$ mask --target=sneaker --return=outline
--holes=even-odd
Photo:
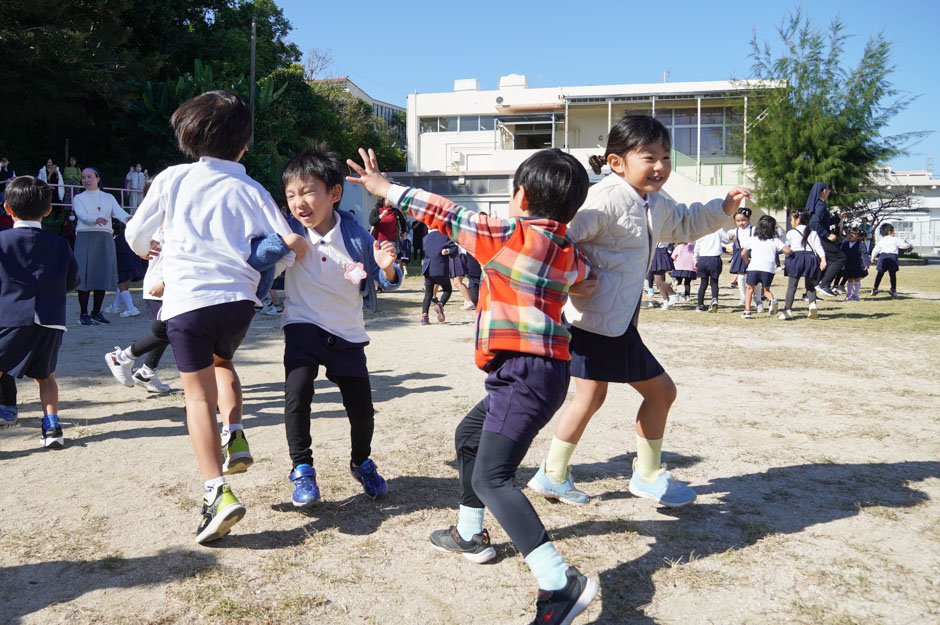
[[[769,315],[773,315],[777,313],[778,307],[778,300],[774,299],[772,301],[771,299],[768,309]]]
[[[90,326],[94,325],[91,318],[88,314],[83,314],[85,315],[80,315],[79,319],[79,323],[84,326]]]
[[[139,310],[135,307],[124,311],[119,314],[120,317],[125,318],[137,316],[141,314]]]
[[[818,308],[815,302],[811,302],[809,306],[807,317],[810,319],[818,319]]]
[[[762,302],[758,302],[756,306],[756,312],[759,313],[763,313],[764,311],[764,306]]]
[[[802,295],[801,301],[808,302],[809,302],[809,300],[808,295],[804,293],[803,297]]]
[[[641,477],[636,469],[636,461],[634,458],[633,473],[629,486],[629,492],[638,497],[650,499],[662,505],[670,507],[680,507],[695,502],[696,494],[692,488],[674,479],[666,469],[665,463],[653,479],[649,481]]]
[[[445,552],[459,553],[469,560],[476,563],[484,563],[494,558],[496,554],[494,549],[491,545],[488,533],[485,529],[473,536],[470,541],[464,541],[457,532],[456,527],[451,525],[449,529],[435,530],[430,536],[430,541],[434,549]]]
[[[143,373],[142,369],[137,369],[132,376],[134,384],[143,388],[149,392],[154,393],[166,393],[171,391],[171,387],[160,380],[155,373],[148,377]]]
[[[818,294],[824,295],[828,297],[834,297],[836,294],[829,288],[817,285],[815,289]]]
[[[527,487],[546,498],[558,500],[571,505],[584,505],[590,500],[589,496],[575,487],[571,478],[570,465],[567,470],[566,479],[561,482],[557,482],[545,473],[545,461],[543,461],[538,471],[528,483]]]
[[[596,595],[599,589],[598,581],[586,577],[573,567],[569,567],[566,573],[568,581],[563,589],[552,591],[539,590],[536,606],[536,619],[532,622],[537,625],[569,625],[579,614],[583,612]]]
[[[91,315],[91,321],[101,324],[110,324],[110,321],[106,318],[101,312]]]
[[[717,313],[718,309],[718,301],[717,299],[713,299],[710,304],[709,307],[708,312],[711,313]]]
[[[43,417],[42,426],[42,435],[41,440],[43,447],[56,449],[64,447],[64,439],[62,430],[59,423],[58,416],[54,414],[50,414]]]
[[[794,318],[790,310],[785,310],[781,312],[780,312],[778,316],[779,321],[780,320],[791,320]]]
[[[696,312],[704,312],[708,311],[708,308],[703,305],[696,305],[696,309],[695,307]]]
[[[420,321],[421,325],[428,325],[430,324],[428,315],[422,315]]]
[[[127,387],[132,387],[135,385],[132,369],[134,361],[130,360],[126,362],[122,361],[123,353],[123,349],[119,346],[115,346],[114,351],[105,354],[106,362],[112,374],[117,381]]]
[[[744,319],[748,319],[752,318],[752,315],[750,310],[746,310],[742,312],[742,318]]]
[[[468,301],[463,304],[460,309],[465,311],[474,310],[475,306],[472,302]]]
[[[646,307],[651,309],[657,307],[657,303],[653,300],[651,299],[647,301],[646,306]]]
[[[744,306],[746,302],[744,298],[740,298],[739,301],[738,305],[740,306]]]
[[[889,290],[889,294],[891,298],[896,299],[899,297],[897,291],[893,290]]]
[[[677,294],[672,294],[674,295],[669,296],[666,301],[664,301],[662,305],[662,309],[664,310],[668,309],[676,304],[680,301],[681,297]]]
[[[104,310],[102,311],[111,314],[118,314],[121,310],[123,306],[121,304],[116,303],[102,309]]]
[[[269,302],[265,303],[260,312],[262,315],[269,316],[276,316],[280,314],[280,313],[275,305]]]
[[[245,435],[243,430],[230,431],[228,437],[222,441],[223,464],[222,471],[224,475],[236,474],[245,472],[251,465],[253,461]]]
[[[307,464],[303,464],[294,469],[289,475],[289,479],[294,485],[294,490],[292,496],[292,502],[295,507],[301,507],[319,501],[321,497],[319,489],[316,480],[316,473],[314,468]]]
[[[0,425],[5,426],[11,426],[16,425],[18,418],[18,410],[16,406],[12,406],[0,405]]]
[[[683,296],[682,297],[682,302],[690,302],[691,300],[691,296],[689,295],[685,295]]]
[[[204,497],[202,513],[202,519],[197,529],[196,542],[200,544],[218,539],[226,535],[236,523],[244,517],[246,510],[244,506],[240,503],[232,492],[228,484],[224,484],[215,490],[211,503],[209,499],[210,493]]]
[[[354,467],[350,462],[350,471],[353,476],[362,486],[364,491],[368,496],[373,498],[380,497],[386,494],[388,488],[386,480],[378,474],[376,465],[371,459],[367,459],[358,467]]]
[[[445,322],[445,317],[441,303],[435,303],[434,308],[437,317],[437,321],[441,323]]]
[[[878,295],[880,292],[880,290],[875,288],[874,287],[871,291],[870,296],[873,296],[871,297]]]

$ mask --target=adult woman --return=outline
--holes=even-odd
[[[82,171],[81,180],[85,191],[75,196],[73,203],[73,211],[77,219],[76,236],[74,252],[79,266],[80,283],[78,293],[80,308],[80,324],[88,326],[96,323],[110,323],[101,313],[105,292],[116,290],[117,268],[111,218],[115,218],[126,224],[130,216],[122,210],[113,196],[99,189],[100,175],[95,168],[87,168]],[[94,293],[92,313],[88,314],[89,291]]]
[[[62,171],[65,184],[68,185],[76,186],[81,184],[81,170],[78,166],[76,157],[70,156],[68,160],[68,165]],[[75,189],[70,188],[68,201],[71,202],[75,194]]]
[[[58,201],[62,201],[64,197],[64,190],[62,178],[57,166],[54,162],[52,158],[48,158],[44,166],[38,171],[37,178],[45,182],[54,189],[58,189],[53,193],[58,195]],[[55,201],[55,197],[52,199]]]
[[[810,214],[810,229],[814,231],[819,235],[826,257],[827,269],[816,288],[817,292],[830,297],[837,295],[831,288],[831,282],[842,270],[845,264],[845,255],[841,250],[837,235],[833,230],[841,231],[841,223],[839,219],[833,220],[828,209],[826,201],[830,194],[830,187],[825,182],[816,182],[813,186],[807,200],[806,209]]]

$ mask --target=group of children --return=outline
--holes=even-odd
[[[476,212],[425,191],[393,185],[381,174],[373,152],[361,150],[362,162],[346,161],[357,175],[345,177],[442,234],[441,252],[459,246],[481,266],[474,362],[486,373],[485,396],[457,425],[454,438],[459,480],[457,523],[430,533],[432,547],[482,564],[496,556],[484,523],[487,508],[519,550],[537,580],[536,623],[569,624],[596,596],[598,583],[567,564],[513,477],[536,436],[564,403],[572,376],[576,394],[559,415],[548,454],[527,487],[540,495],[580,506],[591,498],[575,486],[569,462],[591,418],[605,402],[609,383],[629,383],[643,398],[636,415],[636,451],[629,491],[665,506],[684,506],[696,500],[694,489],[674,479],[660,458],[668,414],[676,395],[675,384],[644,343],[636,326],[645,278],[660,240],[694,241],[722,226],[750,194],[741,187],[705,204],[679,205],[659,193],[671,173],[669,131],[651,116],[623,116],[611,130],[605,155],[590,159],[595,172],[607,164],[612,172],[590,190],[586,170],[574,157],[556,149],[538,151],[517,168],[507,220]],[[281,175],[291,217],[284,219],[270,195],[238,165],[250,138],[250,112],[242,99],[224,92],[208,92],[183,103],[170,120],[182,151],[199,160],[160,172],[126,229],[127,242],[138,255],[156,257],[162,265],[160,304],[154,304],[154,350],[172,346],[184,390],[188,430],[205,484],[196,542],[203,543],[225,536],[246,513],[226,477],[247,470],[253,462],[242,424],[242,394],[233,359],[252,319],[259,289],[283,270],[286,295],[284,306],[285,425],[294,505],[307,506],[321,498],[313,462],[310,408],[319,368],[339,387],[351,427],[350,472],[369,497],[384,496],[389,486],[370,457],[374,424],[362,310],[363,294],[374,279],[387,291],[402,283],[393,244],[376,242],[348,213],[338,210],[344,184],[340,163],[324,145],[315,145],[292,157]],[[66,244],[42,241],[34,223],[49,206],[48,187],[25,176],[7,186],[7,207],[18,224],[0,235],[0,377],[26,375],[38,379],[45,414],[43,436],[62,437],[56,421],[55,359],[64,329],[65,292],[74,287],[74,260]],[[748,241],[735,234],[748,268],[746,298],[757,283],[769,292],[766,255],[781,248],[763,220]],[[814,267],[812,234],[787,237],[794,257],[791,282]],[[50,281],[29,298],[17,291],[16,263],[41,281]],[[112,371],[123,372],[147,345],[112,352]],[[712,280],[710,248],[702,248],[689,269]],[[436,311],[442,320],[449,287],[428,273],[426,279],[443,290]],[[432,300],[425,294],[425,315]]]

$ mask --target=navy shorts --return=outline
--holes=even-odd
[[[718,279],[722,271],[722,262],[720,256],[700,256],[697,261],[697,267],[698,277],[704,279]]]
[[[285,343],[284,362],[285,366],[295,363],[311,364],[318,367],[322,365],[326,370],[327,377],[333,376],[346,377],[361,377],[368,378],[368,373],[364,348],[369,342],[352,343],[325,330],[314,324],[306,323],[292,323],[284,327]]]
[[[750,286],[755,286],[758,284],[762,284],[765,289],[769,288],[773,280],[774,274],[770,272],[758,271],[747,271],[746,284]]]
[[[31,326],[0,328],[0,371],[14,378],[30,377],[39,380],[45,379],[55,371],[59,351],[64,333],[63,330],[44,327],[35,324]]]
[[[631,323],[623,334],[617,337],[608,337],[573,326],[563,319],[563,323],[571,334],[569,349],[571,356],[570,370],[573,377],[597,381],[621,383],[641,382],[652,379],[662,374],[665,370],[644,344],[635,325]]]
[[[485,382],[487,394],[482,403],[486,411],[483,431],[502,435],[527,447],[542,428],[549,422],[565,400],[570,379],[568,362],[558,359],[515,352],[502,352],[495,360]]]
[[[152,323],[159,320],[159,314],[162,308],[162,300],[157,300],[145,299],[144,302],[145,302],[148,319],[149,322]]]
[[[231,360],[248,331],[254,312],[254,303],[249,300],[240,300],[197,309],[178,315],[167,320],[167,334],[174,353],[178,370],[182,373],[196,372],[206,368],[213,364],[213,354],[224,360]]]
[[[897,272],[899,269],[898,258],[898,254],[880,254],[878,260],[877,267],[877,271],[886,271],[890,272],[892,271]]]

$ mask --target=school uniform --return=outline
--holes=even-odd
[[[898,256],[901,250],[910,250],[912,246],[910,244],[899,239],[893,235],[888,235],[880,238],[871,252],[871,260],[878,259],[877,266],[877,271],[882,272],[899,272]]]
[[[748,250],[749,262],[746,274],[746,285],[751,286],[762,285],[764,289],[768,289],[772,284],[777,260],[777,253],[785,247],[785,243],[777,237],[763,240],[754,235],[745,245],[744,249]]]
[[[425,294],[422,306],[422,315],[428,315],[432,299],[433,287],[436,283],[440,288],[439,304],[444,307],[452,293],[450,256],[457,256],[458,247],[455,243],[436,230],[430,230],[424,238],[423,242],[425,257],[422,263],[422,273],[424,277]],[[443,254],[443,250],[447,250],[448,254]]]
[[[784,275],[791,278],[809,278],[813,280],[818,280],[820,271],[820,262],[826,255],[819,236],[816,232],[811,230],[804,246],[803,238],[807,225],[799,225],[787,232],[786,237],[786,245],[791,251],[784,262]]]
[[[863,241],[854,241],[845,240],[842,244],[841,249],[846,257],[846,263],[843,272],[844,277],[849,280],[859,279],[864,277],[868,274],[866,268],[869,263],[867,249]]]
[[[654,252],[650,269],[650,273],[654,274],[661,273],[670,272],[675,269],[674,263],[671,257],[671,251],[668,243],[658,243]]]
[[[736,227],[733,231],[729,230],[728,234],[733,232],[735,236],[732,242],[732,255],[730,265],[730,273],[739,275],[746,274],[748,265],[744,260],[742,256],[742,251],[744,248],[744,244],[748,242],[753,235],[753,226],[749,225],[745,228]]]
[[[697,268],[698,277],[704,280],[718,279],[724,267],[721,258],[725,246],[731,242],[724,230],[718,230],[697,240],[694,246],[693,255]]]
[[[55,370],[60,346],[65,330],[66,294],[79,284],[77,263],[66,241],[56,235],[43,231],[39,221],[17,221],[13,228],[0,232],[0,371],[12,377],[31,377],[35,379],[47,379]]]

